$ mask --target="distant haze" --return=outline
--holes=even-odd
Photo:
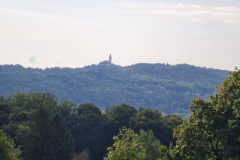
[[[124,66],[141,62],[144,63],[163,63],[178,64],[185,63],[213,68],[232,70],[236,67],[240,67],[240,0],[197,0],[193,1],[187,0],[99,0],[73,0],[69,1],[57,0],[4,0],[0,2],[0,64],[20,64],[25,66],[38,67],[52,67],[56,66],[65,67],[82,67],[86,65],[95,64],[108,58],[111,53],[113,58],[113,63]]]

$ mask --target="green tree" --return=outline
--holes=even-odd
[[[239,70],[232,73],[222,84],[223,85],[217,88],[219,92],[212,96],[207,101],[200,99],[195,100],[190,107],[193,112],[192,116],[175,130],[174,135],[177,139],[175,150],[176,157],[179,159],[212,159],[221,160],[230,159],[234,160],[240,159],[240,98],[240,72]]]
[[[61,102],[57,109],[58,109],[58,110],[61,115],[65,120],[68,125],[70,125],[69,122],[70,124],[70,120],[71,114],[73,110],[77,105],[75,102],[69,101],[63,101],[65,102]]]
[[[140,109],[132,120],[132,126],[138,133],[141,129],[145,131],[152,130],[156,137],[160,140],[162,144],[169,145],[172,140],[173,142],[172,132],[173,134],[173,127],[174,127],[172,123],[170,123],[170,121],[163,117],[161,112],[159,110],[149,109]]]
[[[113,136],[117,134],[118,134],[120,128],[125,127],[129,128],[131,126],[131,122],[137,112],[137,110],[135,107],[125,104],[118,104],[120,105],[115,105],[111,106],[106,109],[106,115],[105,113],[108,122],[107,127],[108,133],[106,133],[108,137],[108,139],[112,139]],[[113,143],[111,140],[109,144],[111,144]]]
[[[132,106],[130,106],[125,104],[121,104],[119,105],[114,105],[107,108],[106,113],[107,116],[110,121],[117,129],[124,127],[128,127],[130,126],[131,118],[133,118],[137,112],[137,110]]]
[[[117,105],[113,105],[107,108],[105,113],[104,114],[105,119],[104,132],[105,130],[104,135],[105,138],[104,145],[107,146],[107,147],[112,145],[113,143],[113,136],[118,134],[120,128],[125,127],[129,128],[131,126],[131,122],[137,112],[137,110],[135,107],[125,104],[119,104]]]
[[[165,119],[171,123],[174,127],[176,127],[183,123],[183,120],[181,116],[175,115],[168,115],[163,118]]]
[[[136,134],[133,130],[125,128],[121,129],[118,135],[113,137],[114,142],[113,146],[108,148],[108,159],[111,160],[145,160],[146,156],[146,150],[143,145],[140,141],[138,134]]]
[[[76,144],[75,152],[79,153],[83,151],[84,150],[88,150],[91,159],[102,159],[104,153],[104,149],[102,146],[102,138],[103,134],[102,127],[102,115],[101,111],[98,107],[91,103],[80,104],[77,108],[74,109],[72,114],[71,115],[71,131]]]
[[[6,101],[7,101],[4,97],[0,96],[0,129],[1,129],[3,125],[7,125],[8,123],[8,118],[11,112],[11,109],[9,105],[8,105]]]
[[[18,160],[19,158],[20,153],[21,153],[19,149],[17,148],[16,147],[12,139],[10,139],[8,135],[6,135],[1,129],[0,132],[0,159],[3,160]]]
[[[155,137],[153,132],[152,130],[148,131],[146,131],[140,130],[139,137],[139,139],[145,149],[146,153],[146,155],[145,160],[157,160],[161,158],[162,156],[161,149],[161,145],[159,140]]]
[[[55,114],[56,112],[56,101],[55,96],[49,93],[17,93],[16,95],[9,98],[4,101],[4,103],[10,111],[10,113],[8,116],[7,120],[8,124],[2,126],[2,129],[11,137],[12,137],[16,145],[19,146],[22,151],[21,157],[25,157],[25,148],[26,144],[29,134],[31,131],[29,126],[32,124],[32,117],[35,112],[39,109],[43,107],[48,108],[49,115],[50,114]]]
[[[156,160],[160,159],[165,156],[164,155],[161,151],[162,146],[161,145],[159,140],[157,140],[152,131],[148,131],[146,132],[142,130],[141,130],[139,134],[135,133],[132,129],[122,128],[117,136],[114,136],[114,144],[106,150],[108,150],[108,158],[111,160]]]
[[[26,146],[26,159],[33,160],[31,159],[38,160],[71,160],[73,156],[74,146],[71,136],[70,132],[67,128],[65,123],[62,117],[57,114],[52,115],[48,108],[42,108],[39,109],[33,114],[32,123],[30,126],[30,130],[31,130]]]

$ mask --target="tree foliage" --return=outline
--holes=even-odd
[[[137,131],[144,130],[146,131],[151,130],[155,133],[155,135],[163,144],[168,145],[170,144],[170,141],[173,141],[172,135],[171,134],[173,131],[174,126],[172,124],[168,119],[164,118],[162,114],[159,110],[147,109],[140,109],[136,114],[132,121],[133,128]]]
[[[0,88],[2,96],[9,96],[13,95],[17,92],[45,92],[52,93],[57,96],[59,100],[70,100],[80,104],[88,102],[92,102],[103,109],[111,105],[124,103],[141,108],[145,107],[159,109],[164,112],[169,114],[180,113],[189,113],[188,107],[193,99],[199,97],[208,98],[209,95],[215,92],[215,86],[220,84],[224,78],[228,75],[227,71],[216,70],[197,67],[185,64],[177,65],[153,64],[137,64],[132,66],[122,67],[113,65],[110,67],[104,67],[96,65],[89,66],[82,68],[77,68],[73,69],[69,68],[48,68],[43,70],[41,69],[25,68],[18,65],[6,65],[0,66]]]
[[[3,160],[18,160],[19,158],[20,153],[21,153],[19,149],[19,148],[16,147],[15,144],[12,139],[1,130],[0,131],[0,159]]]
[[[141,130],[139,134],[135,133],[132,129],[124,128],[122,128],[119,133],[118,135],[113,137],[114,140],[114,144],[110,147],[108,149],[108,159],[111,160],[157,160],[161,158],[163,156],[161,152],[161,145],[159,140],[157,140],[152,131],[148,131],[146,132],[142,130]]]
[[[101,111],[99,107],[92,103],[86,103],[78,105],[74,102],[68,101],[57,104],[56,98],[52,94],[46,93],[19,93],[14,96],[7,98],[8,99],[2,98],[0,102],[1,111],[0,116],[4,120],[0,126],[12,139],[22,152],[20,159],[26,160],[33,159],[37,160],[72,159],[73,153],[75,151],[75,159],[80,158],[100,160],[107,154],[107,147],[112,146],[113,142],[112,137],[118,134],[119,128],[126,127],[131,128],[137,136],[137,141],[141,142],[143,146],[147,159],[151,159],[160,155],[159,149],[164,148],[164,146],[158,147],[160,143],[158,139],[163,140],[164,144],[168,145],[173,141],[172,137],[173,129],[180,120],[173,116],[164,116],[160,111],[152,109],[136,109],[135,107],[125,104],[121,104],[110,106],[105,111]],[[80,155],[86,151],[87,151],[87,157],[86,154]],[[152,132],[148,132],[148,130],[152,130]]]
[[[112,122],[114,127],[118,129],[124,127],[129,127],[130,125],[130,120],[134,117],[137,112],[136,108],[135,108],[132,106],[125,104],[122,104],[118,105],[114,105],[107,108],[106,113],[108,120]]]
[[[57,103],[54,95],[47,93],[35,93],[27,94],[23,93],[19,93],[14,96],[9,98],[10,99],[5,100],[5,108],[7,108],[11,111],[6,118],[8,123],[0,126],[4,131],[11,136],[14,141],[20,148],[23,151],[21,157],[23,159],[42,159],[70,159],[72,158],[74,146],[71,138],[71,134],[68,129],[63,118],[57,113]],[[3,112],[0,117],[5,114]]]
[[[73,137],[75,141],[76,146],[75,151],[77,152],[81,152],[85,150],[88,150],[91,158],[94,159],[99,159],[101,158],[104,151],[103,151],[101,146],[103,133],[102,135],[102,115],[101,111],[98,107],[91,103],[86,103],[79,105],[77,108],[73,109],[73,111],[71,115],[71,122],[70,126]]]
[[[113,137],[114,141],[114,142],[113,146],[108,148],[108,156],[109,160],[144,160],[146,157],[146,152],[144,147],[141,143],[139,137],[133,130],[125,128],[123,128],[119,133],[118,135]]]
[[[240,159],[240,98],[240,72],[239,70],[232,73],[222,84],[222,86],[218,87],[219,92],[211,97],[209,100],[197,99],[192,103],[191,108],[193,112],[192,116],[183,124],[176,128],[174,134],[177,139],[177,144],[175,150],[176,157],[183,159],[214,159],[218,160],[233,159]]]
[[[70,132],[67,127],[62,117],[58,113],[52,111],[56,111],[56,104],[55,100],[52,96],[48,97],[47,95],[43,101],[39,100],[38,103],[43,104],[33,112],[31,116],[30,132],[28,140],[26,146],[26,159],[43,160],[71,160],[73,156],[74,146],[71,136]]]

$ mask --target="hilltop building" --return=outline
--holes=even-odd
[[[99,63],[98,65],[105,66],[109,66],[113,65],[112,61],[112,57],[110,53],[109,58],[109,60],[105,60]]]
[[[109,57],[109,62],[112,63],[112,58],[111,53]]]

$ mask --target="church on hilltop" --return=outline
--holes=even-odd
[[[99,63],[98,65],[103,66],[109,66],[113,65],[112,61],[112,57],[110,53],[109,58],[108,60],[105,60]]]

